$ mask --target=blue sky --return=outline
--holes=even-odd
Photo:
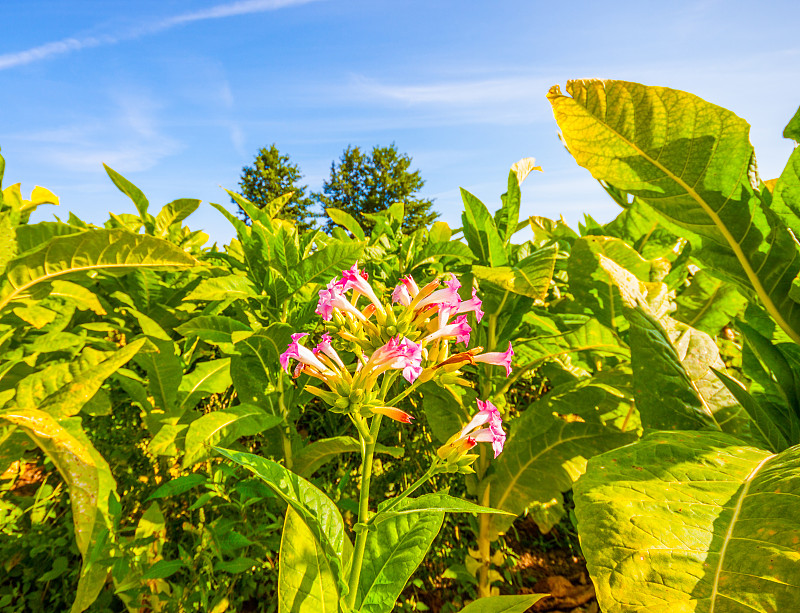
[[[60,195],[61,207],[41,209],[34,219],[65,218],[68,210],[99,225],[110,212],[133,212],[133,206],[109,181],[101,165],[103,161],[141,187],[155,208],[178,197],[193,197],[233,207],[220,185],[235,189],[242,166],[250,163],[260,147],[275,143],[299,165],[311,190],[318,190],[346,146],[395,145],[411,156],[426,182],[423,192],[451,226],[460,226],[459,186],[470,190],[493,210],[504,190],[509,166],[522,157],[534,156],[545,172],[530,176],[523,187],[523,215],[560,216],[575,226],[584,212],[606,222],[618,211],[594,181],[562,148],[545,94],[551,85],[573,78],[615,78],[684,89],[730,109],[750,122],[762,177],[778,176],[793,146],[780,133],[800,103],[800,45],[796,33],[800,3],[712,1],[634,2],[445,1],[277,0],[207,1],[3,0],[4,26],[0,49],[0,146],[6,161],[5,185],[21,181],[24,195],[39,184]],[[187,221],[193,229],[204,229],[214,240],[225,242],[234,234],[222,216],[206,204]]]

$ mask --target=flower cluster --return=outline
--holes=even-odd
[[[504,367],[509,377],[513,352],[510,342],[507,351],[481,353],[482,347],[467,348],[472,330],[467,315],[472,312],[477,323],[483,318],[482,303],[473,287],[471,299],[463,300],[459,293],[460,283],[452,273],[446,281],[435,280],[420,288],[411,276],[406,276],[391,294],[391,302],[384,303],[375,293],[366,274],[356,264],[320,291],[316,312],[326,323],[320,342],[313,349],[301,344],[308,334],[294,334],[286,351],[280,356],[281,366],[289,372],[290,360],[295,360],[294,377],[306,374],[323,382],[328,389],[312,386],[305,387],[337,411],[365,417],[378,413],[408,424],[413,419],[411,415],[391,405],[407,394],[410,388],[387,403],[385,396],[393,381],[401,375],[412,387],[435,378],[444,383],[458,381],[458,369],[465,364],[485,363]],[[480,410],[470,424],[442,448],[439,454],[442,459],[461,457],[478,442],[491,442],[496,455],[501,451],[505,439],[499,414],[493,404],[478,401]],[[334,348],[335,338],[339,350]]]

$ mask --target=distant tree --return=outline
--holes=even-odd
[[[276,145],[272,144],[269,148],[262,148],[255,157],[253,165],[243,167],[239,185],[239,193],[262,209],[274,199],[289,192],[294,192],[293,196],[275,217],[296,223],[299,233],[311,229],[315,226],[316,215],[311,209],[314,201],[306,194],[307,186],[298,184],[302,177],[299,167],[291,162],[289,156],[281,154]],[[245,221],[250,222],[247,214],[239,207],[238,213]]]
[[[369,231],[373,224],[363,218],[363,213],[377,213],[397,202],[402,202],[405,207],[404,232],[408,233],[431,223],[438,217],[438,213],[431,211],[433,200],[420,198],[417,194],[424,184],[419,171],[409,171],[412,160],[407,154],[399,154],[394,143],[386,147],[375,146],[370,154],[363,153],[359,147],[348,146],[338,162],[332,163],[329,179],[323,183],[323,192],[313,194],[323,207],[341,209],[352,215]],[[327,230],[334,224],[329,220],[326,225]]]

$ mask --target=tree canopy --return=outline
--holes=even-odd
[[[264,208],[272,200],[289,192],[294,194],[275,217],[296,222],[299,231],[301,232],[314,228],[316,215],[312,209],[314,200],[306,194],[308,187],[299,183],[303,176],[298,166],[292,163],[289,156],[280,152],[274,143],[268,148],[262,148],[255,157],[252,165],[243,167],[239,185],[241,194],[260,208]],[[239,207],[239,214],[245,221],[249,221],[247,214]]]
[[[406,154],[399,154],[394,143],[386,147],[375,146],[370,153],[365,153],[357,146],[348,146],[338,162],[332,162],[329,180],[324,181],[322,192],[313,194],[323,207],[343,210],[356,218],[368,232],[374,224],[365,215],[377,213],[397,202],[402,202],[405,207],[404,232],[408,233],[432,223],[439,215],[432,210],[433,200],[416,196],[425,183],[418,170],[410,171],[412,159]],[[333,226],[332,222],[328,220],[327,227]]]

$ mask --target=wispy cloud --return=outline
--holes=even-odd
[[[276,10],[287,7],[305,4],[318,0],[240,0],[236,2],[223,3],[205,9],[183,13],[141,25],[132,29],[96,36],[80,37],[72,37],[50,42],[25,50],[0,55],[0,70],[3,70],[43,60],[55,56],[62,55],[88,48],[111,45],[140,38],[193,22],[252,14]]]

